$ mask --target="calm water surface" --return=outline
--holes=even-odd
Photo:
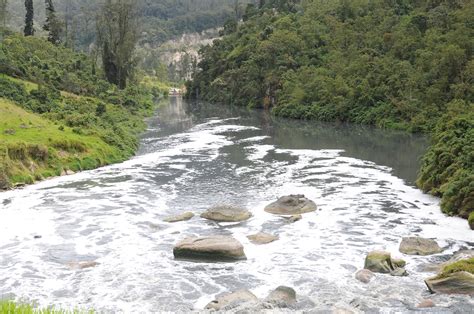
[[[446,217],[440,213],[438,199],[421,193],[413,185],[421,156],[428,145],[423,137],[362,127],[276,119],[262,112],[205,104],[188,104],[173,97],[160,107],[156,116],[150,120],[138,156],[124,163],[47,181],[24,189],[0,193],[0,297],[36,302],[40,305],[87,308],[108,312],[190,311],[202,309],[216,294],[246,288],[262,297],[279,285],[293,286],[302,300],[296,309],[323,313],[336,308],[373,312],[411,312],[423,298],[433,298],[440,313],[466,312],[474,306],[472,299],[464,296],[430,296],[422,280],[434,274],[423,270],[423,264],[444,262],[454,252],[462,248],[472,248],[474,240],[465,220]],[[244,243],[247,260],[236,263],[197,263],[173,260],[172,249],[174,244],[188,235],[202,236],[213,234],[232,235]],[[367,285],[354,280],[354,272],[362,267],[366,253],[375,249],[383,249],[407,260],[410,276],[401,278],[381,275]],[[230,225],[213,223],[196,217],[189,221],[172,224],[163,223],[165,217],[187,211],[199,214],[214,204],[231,203],[247,207],[255,215],[248,222]],[[303,194],[317,202],[320,211],[304,215],[304,219],[293,224],[263,211],[264,206],[278,197],[291,193]],[[401,237],[410,235],[436,238],[445,249],[443,253],[425,257],[402,256],[397,250]],[[281,239],[265,246],[252,245],[245,237],[260,231],[277,234]],[[96,261],[98,266],[81,270],[74,267],[77,262]]]

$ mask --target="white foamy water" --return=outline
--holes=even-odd
[[[444,313],[456,312],[474,305],[467,296],[430,296],[422,280],[433,274],[422,270],[423,263],[439,263],[461,248],[472,248],[474,240],[465,220],[443,215],[439,208],[439,199],[424,194],[395,175],[390,167],[350,156],[344,147],[310,148],[312,142],[281,144],[275,131],[250,120],[233,117],[196,117],[183,111],[179,121],[195,121],[180,130],[161,134],[173,122],[152,121],[140,155],[124,163],[43,182],[24,189],[0,193],[0,296],[67,308],[93,308],[100,311],[122,312],[188,311],[201,309],[219,293],[248,288],[261,298],[279,285],[292,286],[306,301],[299,310],[318,310],[325,312],[337,307],[358,311],[409,312],[424,298],[431,297]],[[247,260],[234,263],[199,263],[173,260],[172,246],[187,235],[231,234],[244,244]],[[365,255],[373,249],[383,249],[407,260],[408,277],[379,276],[367,286],[353,279],[355,271],[363,267]],[[304,219],[291,225],[284,219],[264,212],[263,208],[278,197],[286,194],[303,194],[317,202],[319,211],[303,215]],[[232,203],[246,207],[254,214],[250,220],[241,224],[221,225],[199,218],[199,213],[218,203]],[[443,253],[424,257],[404,256],[397,251],[401,237],[413,235],[434,238],[446,249]],[[279,235],[278,241],[262,246],[251,244],[245,236],[261,231]],[[173,224],[163,222],[164,217],[190,210],[197,214],[192,220]],[[90,261],[98,262],[98,266],[82,269],[71,266]]]

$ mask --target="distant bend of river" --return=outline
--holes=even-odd
[[[293,286],[300,298],[308,299],[299,310],[329,311],[335,307],[361,311],[384,312],[411,312],[423,298],[432,298],[442,313],[463,312],[474,307],[473,300],[466,296],[430,295],[422,280],[432,275],[423,265],[445,261],[458,249],[473,248],[474,240],[465,220],[445,216],[440,212],[439,199],[424,194],[413,186],[420,159],[427,146],[426,140],[420,136],[358,126],[276,119],[263,112],[202,103],[189,104],[178,98],[170,98],[149,121],[149,128],[142,138],[142,144],[137,156],[126,162],[65,177],[57,178],[18,190],[0,193],[0,298],[14,298],[44,306],[53,305],[65,308],[93,308],[99,311],[124,312],[183,311],[200,310],[218,294],[247,288],[261,298],[279,285]],[[235,263],[198,263],[174,260],[172,252],[174,243],[189,235],[201,236],[214,234],[231,235],[243,243],[248,260]],[[353,274],[363,267],[365,255],[373,249],[383,249],[407,261],[408,278],[379,275],[369,284],[358,283]],[[284,219],[263,212],[265,205],[286,194],[304,194],[317,203],[319,210],[305,215],[301,221],[289,225]],[[246,206],[254,215],[249,221],[233,225],[213,223],[200,218],[199,213],[220,202]],[[415,235],[436,239],[446,251],[432,256],[403,256],[397,249],[402,237]],[[261,231],[276,234],[280,239],[267,245],[255,246],[245,237]],[[163,222],[164,217],[192,210],[196,215],[192,220],[172,224]],[[93,268],[77,269],[78,262],[98,262]]]

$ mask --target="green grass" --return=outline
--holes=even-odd
[[[445,278],[449,275],[457,272],[464,271],[474,274],[474,258],[469,258],[471,259],[465,259],[448,265],[444,267],[440,274],[436,277],[439,278]]]
[[[36,308],[30,304],[25,304],[7,300],[0,300],[0,314],[66,314],[95,313],[91,310],[87,311],[77,310],[66,310],[51,308],[46,308],[40,309]]]
[[[108,164],[120,161],[126,158],[118,148],[108,144],[98,135],[83,135],[75,133],[73,129],[57,124],[38,115],[26,111],[10,101],[0,98],[0,187],[2,187],[2,176],[4,181],[9,180],[8,185],[23,184],[28,184],[38,180],[61,174],[62,170],[69,169],[75,171],[91,169]]]

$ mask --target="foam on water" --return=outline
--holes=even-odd
[[[147,138],[146,144],[154,150],[120,164],[47,181],[23,189],[0,193],[0,295],[35,301],[40,305],[92,308],[104,311],[142,312],[161,311],[185,311],[201,309],[217,294],[239,289],[250,289],[260,298],[279,285],[291,286],[314,302],[316,308],[323,310],[341,306],[360,310],[378,308],[384,311],[407,311],[428,295],[422,280],[432,274],[418,270],[420,264],[444,260],[458,249],[472,246],[473,239],[465,220],[444,216],[439,210],[439,199],[424,194],[393,175],[391,169],[369,161],[343,156],[344,150],[284,149],[268,142],[270,137],[262,134],[258,127],[238,124],[240,120],[212,118],[183,132],[165,137]],[[399,256],[398,245],[402,236],[418,235],[437,239],[446,249],[444,253],[426,257],[403,256],[408,262],[409,277],[379,276],[367,286],[354,280],[354,272],[362,267],[365,254],[374,249],[386,249]],[[244,244],[247,260],[236,263],[197,263],[173,260],[172,246],[186,235],[231,234]],[[163,223],[163,217],[190,210],[198,214],[214,204],[226,202],[247,206],[254,215],[248,222],[226,225],[206,221],[197,216],[190,221],[173,224]],[[304,219],[293,224],[263,211],[264,206],[283,194],[303,194],[317,202],[319,211],[303,215]],[[246,236],[261,231],[277,234],[280,240],[261,246],[253,245]],[[472,300],[465,297],[434,296],[436,303],[447,307],[455,303],[472,304]],[[71,267],[75,262],[96,261],[99,265],[84,270]],[[162,126],[150,126],[153,132]]]

